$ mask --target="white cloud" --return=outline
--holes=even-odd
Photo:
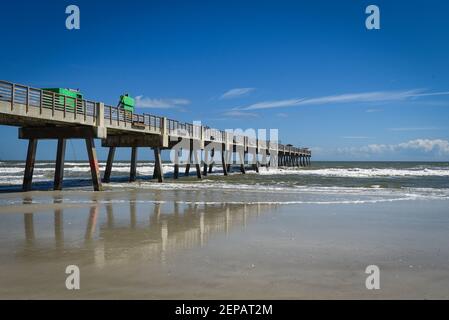
[[[235,108],[241,110],[251,110],[266,109],[297,106],[310,105],[321,105],[332,104],[353,103],[376,102],[387,102],[398,101],[429,96],[434,96],[449,95],[449,91],[441,92],[426,93],[421,89],[412,89],[414,90],[398,91],[382,91],[359,93],[353,93],[336,95],[313,98],[299,98],[283,100],[266,101],[257,103],[245,107]]]
[[[259,115],[255,113],[245,112],[240,111],[236,110],[233,110],[223,113],[224,116],[238,118],[244,118],[253,117],[251,118],[259,117]]]
[[[397,144],[372,144],[360,147],[338,148],[336,149],[336,153],[340,154],[359,155],[369,155],[391,153],[396,153],[404,151],[416,151],[426,153],[435,153],[439,155],[449,155],[449,141],[440,139],[417,139]]]
[[[221,99],[229,99],[238,97],[246,95],[255,90],[255,88],[233,88],[235,89],[231,89],[224,93],[220,98]]]
[[[401,143],[395,146],[395,149],[405,149],[420,150],[426,152],[430,152],[434,151],[443,154],[449,154],[449,141],[440,139],[436,139],[432,140],[428,139],[417,139],[413,140],[403,143]]]
[[[151,108],[166,109],[175,108],[183,106],[190,104],[190,101],[186,99],[178,98],[169,98],[161,99],[145,97],[141,95],[140,96],[136,96],[135,99],[136,107],[145,108]]]

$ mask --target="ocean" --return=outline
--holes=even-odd
[[[359,203],[385,201],[422,200],[449,200],[449,162],[317,162],[310,167],[302,168],[260,168],[260,175],[250,170],[243,176],[236,167],[227,178],[222,175],[220,163],[214,167],[213,173],[206,176],[201,180],[196,179],[195,168],[191,168],[190,177],[183,177],[183,168],[180,169],[180,179],[173,180],[173,165],[164,162],[165,183],[160,184],[152,179],[154,165],[150,162],[139,162],[137,167],[138,181],[129,184],[128,180],[130,167],[128,162],[116,162],[113,167],[111,183],[105,185],[106,191],[126,189],[145,190],[189,190],[226,192],[226,197],[222,201],[233,202],[250,203],[254,202],[288,204],[313,203]],[[73,162],[69,161],[65,163],[64,189],[91,190],[90,179],[90,169],[87,162]],[[0,163],[0,191],[20,190],[23,177],[24,162],[4,161]],[[54,162],[41,161],[36,163],[33,181],[36,190],[48,190],[52,188],[54,169]],[[206,194],[201,201],[211,202],[218,201],[212,194],[208,199]],[[102,175],[106,164],[100,161],[100,168]],[[235,196],[228,193],[234,190]]]

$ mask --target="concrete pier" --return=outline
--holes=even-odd
[[[51,92],[5,81],[0,81],[0,124],[19,127],[19,139],[28,139],[28,145],[23,184],[23,191],[31,190],[38,141],[42,139],[51,139],[57,141],[57,149],[54,182],[54,190],[61,190],[63,183],[66,140],[71,139],[85,139],[94,190],[102,190],[102,181],[107,184],[111,179],[116,148],[131,148],[131,164],[129,181],[134,182],[137,178],[137,164],[138,148],[151,148],[154,152],[155,164],[153,178],[160,182],[164,181],[162,162],[162,150],[176,150],[174,165],[174,178],[178,180],[180,167],[177,145],[183,143],[183,150],[189,150],[184,175],[188,176],[194,164],[198,180],[212,172],[217,160],[216,154],[221,153],[221,165],[224,176],[231,173],[233,165],[237,165],[243,175],[249,170],[259,172],[261,165],[267,168],[276,166],[287,167],[310,166],[311,151],[309,149],[280,144],[276,141],[267,141],[240,134],[227,132],[196,124],[184,123],[161,116],[134,113],[99,102],[68,97]],[[109,147],[109,152],[103,179],[101,180],[94,139],[101,139],[102,147]]]

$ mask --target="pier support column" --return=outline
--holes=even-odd
[[[179,150],[175,149],[174,166],[174,179],[178,179],[179,177]]]
[[[57,151],[55,168],[54,181],[54,190],[62,190],[62,186],[64,173],[64,165],[65,157],[66,143],[66,139],[65,139],[59,138],[61,139],[58,139]]]
[[[209,169],[208,172],[211,173],[212,173],[213,169],[214,161],[215,153],[215,149],[214,147],[211,151],[211,161],[209,165]]]
[[[103,179],[103,182],[108,183],[110,182],[110,178],[112,170],[113,163],[115,155],[116,147],[109,147],[109,149],[107,161]]]
[[[190,140],[189,145],[189,157],[188,161],[186,165],[185,172],[185,176],[189,176],[190,167],[193,159],[192,148],[193,148],[192,145],[193,144],[192,140]]]
[[[192,147],[193,154],[196,170],[198,180],[202,178],[201,171],[200,163],[198,155],[198,150],[197,150]]]
[[[137,147],[132,147],[131,158],[130,176],[129,181],[132,182],[136,181],[137,175],[137,155],[138,151]]]
[[[221,157],[223,172],[223,173],[226,177],[228,174],[226,159],[226,144],[222,144]]]
[[[95,191],[102,191],[102,188],[100,174],[98,162],[96,152],[94,140],[93,138],[86,138],[85,140],[89,161],[91,172],[93,186]]]
[[[30,191],[31,189],[32,184],[33,174],[35,163],[37,144],[38,140],[33,138],[29,140],[27,154],[26,164],[25,167],[23,185],[23,191]]]
[[[240,164],[240,170],[242,174],[246,174],[245,165],[245,153],[243,152],[238,152],[239,156]]]
[[[155,147],[154,149],[153,147],[154,152],[155,166],[154,170],[154,174],[153,176],[158,179],[158,182],[163,182],[163,171],[161,157],[161,151],[159,147]]]
[[[262,164],[265,165],[267,171],[268,169],[269,171],[269,163],[267,155],[267,150],[264,150],[262,156]]]
[[[259,163],[259,159],[257,149],[254,149],[254,152],[251,153],[252,159],[252,166],[253,170],[257,173],[259,173],[259,168],[260,164]]]
[[[253,165],[253,169],[254,169],[256,173],[259,173],[259,161],[258,163],[257,159]]]
[[[230,173],[232,172],[233,154],[233,143],[232,145],[231,143],[230,148],[227,152],[226,150],[226,159],[227,172]]]
[[[208,150],[205,149],[204,152],[204,158],[203,171],[203,175],[206,176],[207,176],[208,170],[208,164],[207,164],[209,161],[209,154]]]
[[[175,164],[174,167],[174,179],[178,179],[179,177],[179,164]]]

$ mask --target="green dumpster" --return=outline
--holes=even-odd
[[[124,109],[126,111],[134,112],[135,102],[135,100],[127,94],[125,94],[120,96],[120,107]]]
[[[57,103],[63,106],[65,101],[66,108],[69,109],[73,110],[75,107],[75,99],[82,100],[83,96],[78,90],[62,88],[43,88],[42,90],[53,92],[59,94],[57,98]],[[64,100],[64,96],[66,97]]]

